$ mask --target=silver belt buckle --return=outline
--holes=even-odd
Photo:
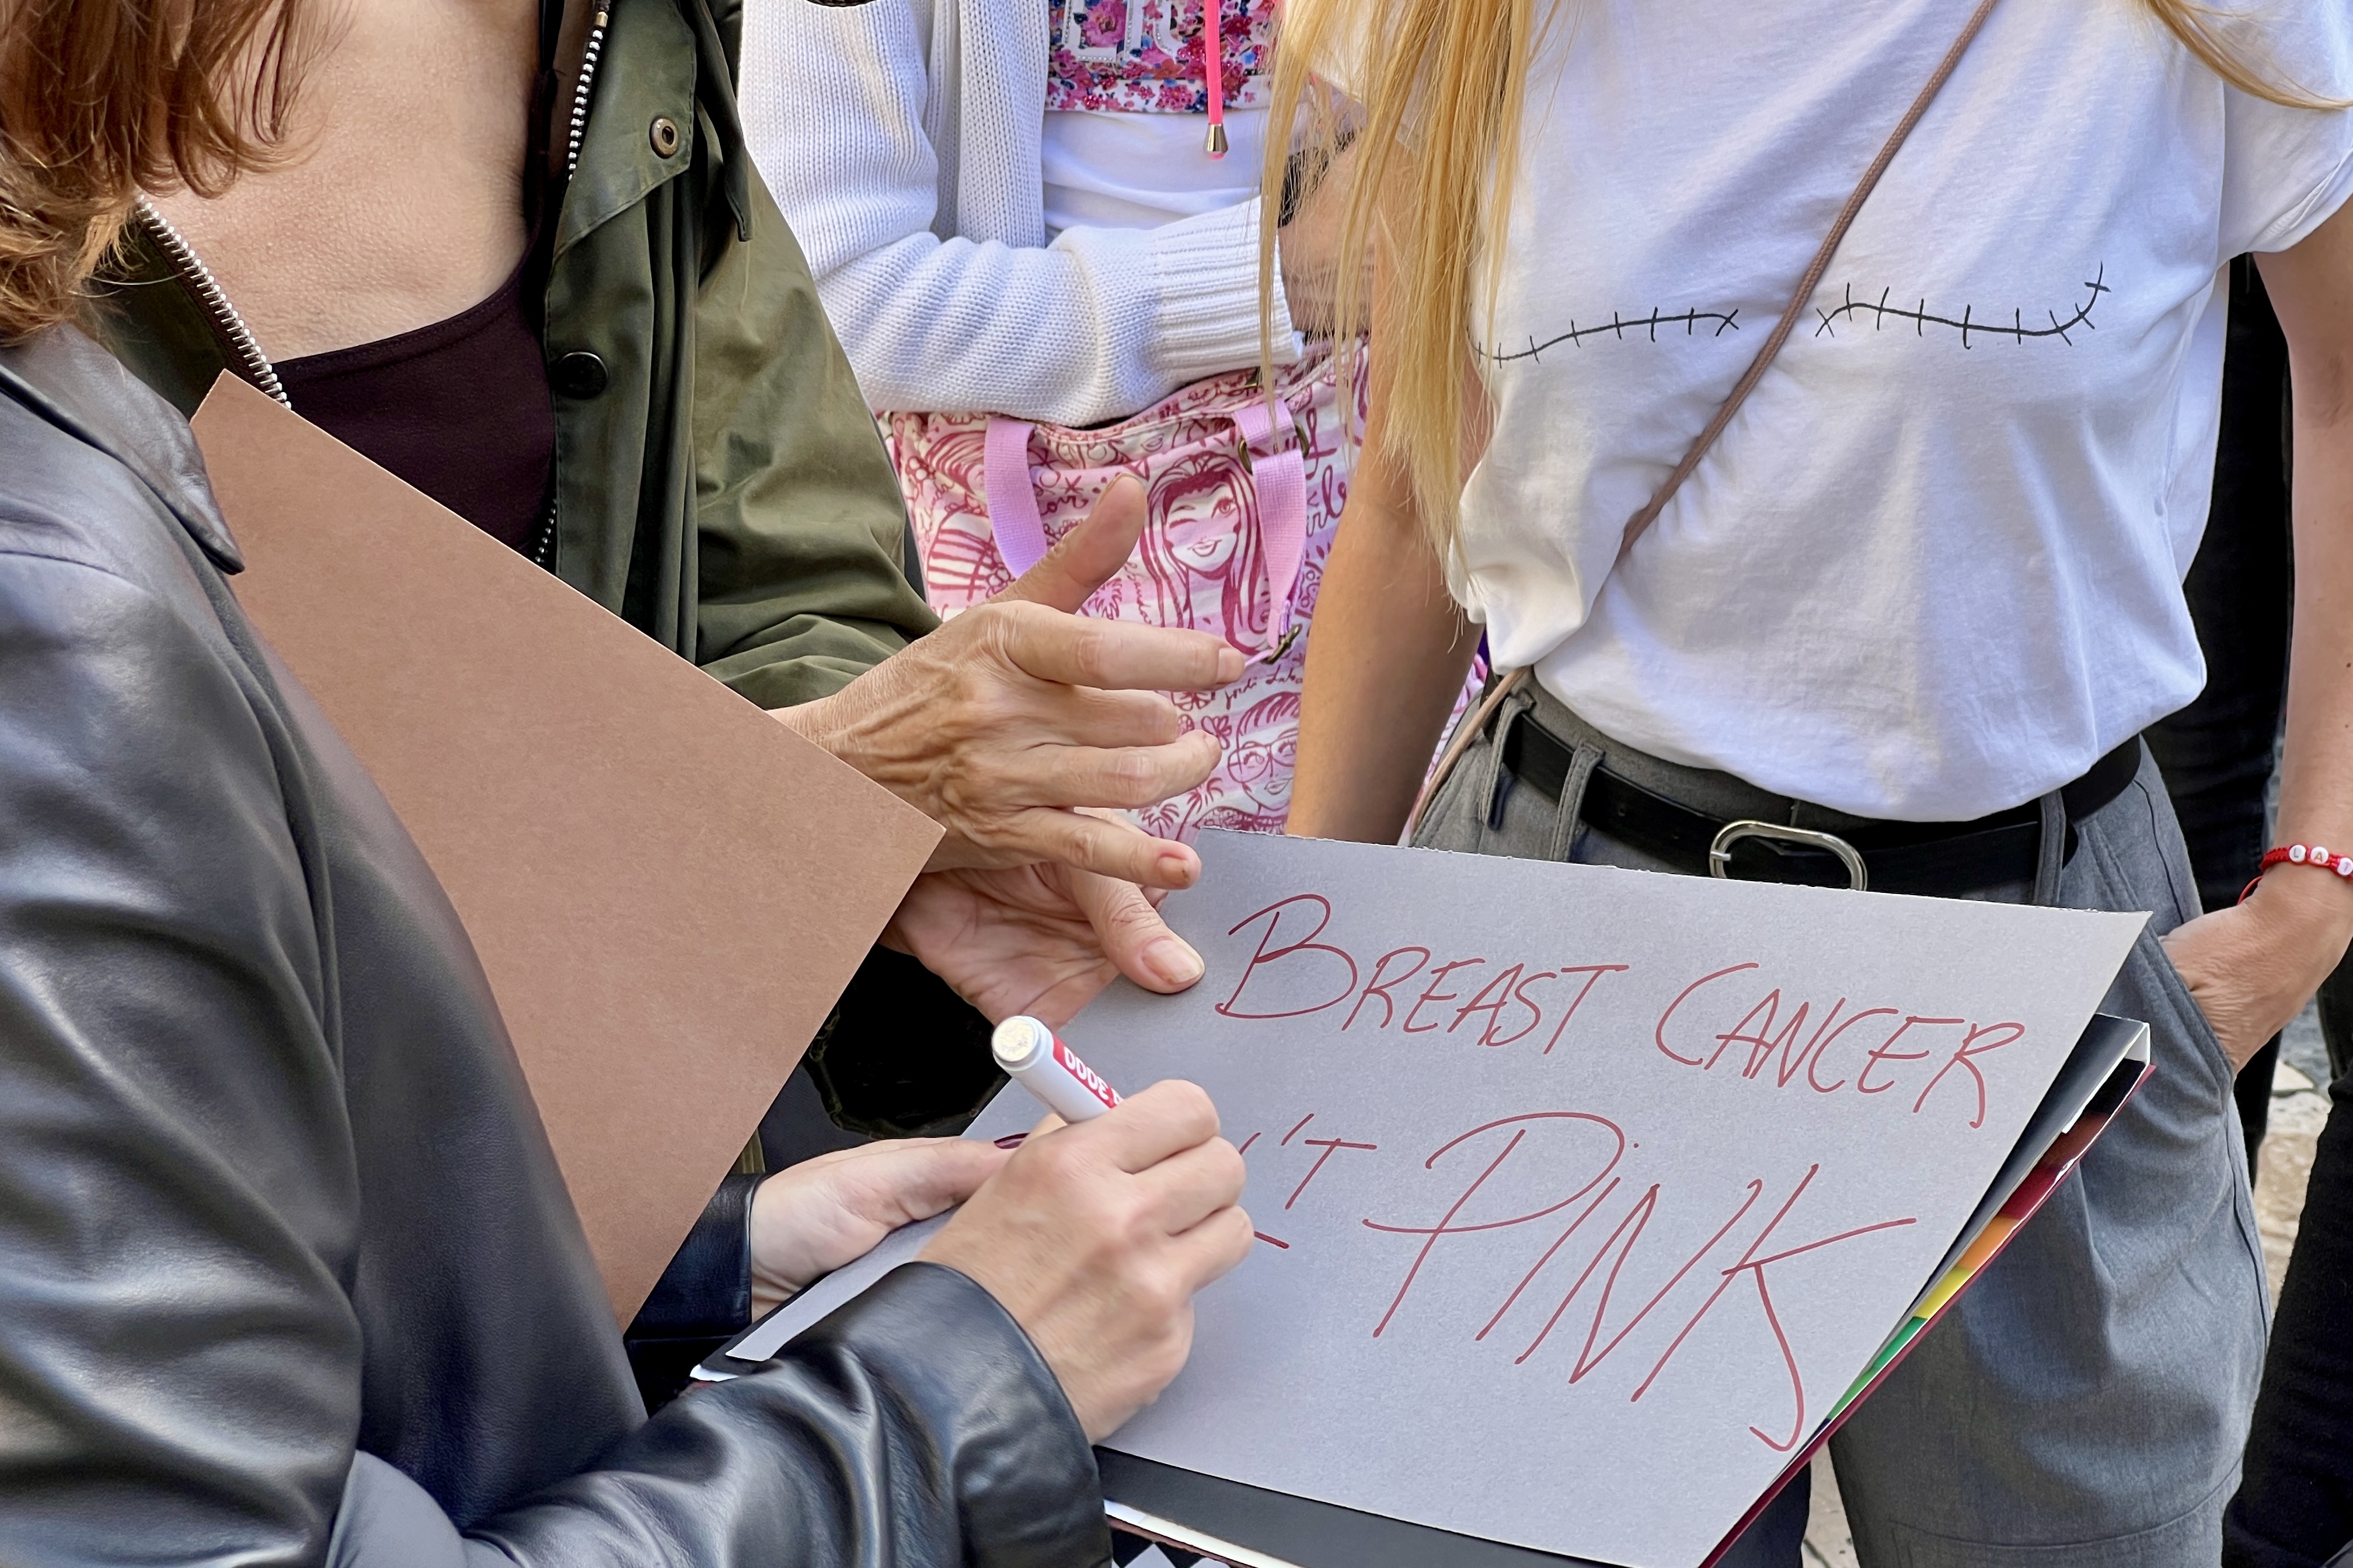
[[[1850,874],[1852,890],[1867,890],[1867,868],[1860,852],[1844,839],[1829,833],[1746,819],[1729,823],[1715,835],[1709,852],[1709,868],[1713,878],[1730,879],[1728,868],[1732,847],[1743,839],[1756,837],[1780,840],[1827,851],[1836,857]]]

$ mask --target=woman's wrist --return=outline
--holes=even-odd
[[[2324,971],[2332,967],[2353,938],[2353,880],[2340,876],[2327,865],[2288,863],[2274,866],[2251,889],[2242,903],[2280,942],[2288,944],[2291,951],[2314,955],[2311,961]]]
[[[757,1319],[795,1296],[822,1270],[805,1244],[801,1217],[792,1214],[787,1185],[772,1175],[755,1186],[746,1207],[746,1238],[750,1259],[750,1279],[753,1318]]]

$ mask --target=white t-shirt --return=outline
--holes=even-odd
[[[1534,80],[1497,316],[1483,349],[1498,423],[1463,495],[1463,547],[1448,577],[1504,668],[1534,664],[1541,683],[1608,734],[1660,755],[1854,813],[1911,820],[1965,819],[2020,804],[2081,774],[2104,752],[2197,694],[2204,670],[2179,588],[2208,510],[2225,321],[2218,274],[2235,253],[2285,248],[2320,225],[2353,191],[2353,113],[2285,110],[2225,88],[2136,0],[2004,0],[1855,223],[1784,353],[1703,464],[1622,563],[1620,537],[1747,364],[1856,181],[1958,31],[1975,0],[1894,0],[1852,7],[1770,0],[1587,0],[1564,9]],[[2353,97],[2353,7],[2345,0],[2249,0],[2238,44],[2319,95]]]
[[[1208,121],[1203,115],[1131,112],[1103,110],[1050,110],[1045,113],[1041,142],[1045,226],[1051,236],[1071,227],[1145,229],[1246,203],[1258,195],[1266,109],[1229,107],[1225,116],[1229,149],[1223,158],[1209,158],[1205,150]]]

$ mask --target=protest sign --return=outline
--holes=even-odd
[[[1248,1163],[1253,1256],[1199,1298],[1193,1358],[1174,1385],[1105,1446],[1174,1467],[1462,1533],[1631,1568],[1695,1568],[1771,1483],[1929,1286],[2052,1086],[2142,926],[2143,917],[1721,881],[1379,847],[1212,834],[1200,839],[1204,879],[1164,910],[1208,961],[1208,977],[1177,998],[1118,987],[1064,1032],[1121,1091],[1180,1076],[1207,1087]],[[795,1303],[805,1322],[918,1244],[913,1236]],[[1026,1097],[1008,1093],[984,1113],[972,1136],[1007,1135],[1035,1119]]]

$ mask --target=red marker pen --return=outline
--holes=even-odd
[[[997,1026],[992,1036],[992,1052],[1001,1069],[1069,1124],[1090,1120],[1120,1104],[1121,1097],[1040,1021],[1025,1016],[1015,1016]]]

